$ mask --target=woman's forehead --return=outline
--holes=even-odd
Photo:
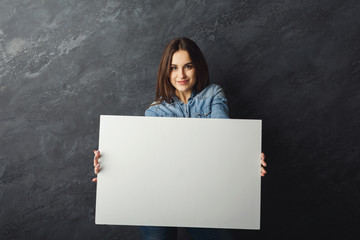
[[[187,51],[185,50],[178,50],[173,54],[171,64],[178,65],[186,64],[187,63],[191,62],[191,59]]]

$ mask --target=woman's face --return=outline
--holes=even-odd
[[[170,80],[171,84],[173,85],[176,90],[176,93],[179,97],[179,94],[187,96],[189,98],[196,82],[195,69],[191,59],[187,51],[183,50],[177,50],[173,55],[171,63]]]

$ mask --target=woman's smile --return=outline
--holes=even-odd
[[[185,85],[189,83],[189,80],[180,80],[176,82],[181,85]]]

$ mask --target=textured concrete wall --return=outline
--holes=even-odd
[[[157,67],[164,47],[174,37],[185,36],[195,40],[203,51],[209,64],[211,81],[223,87],[229,101],[231,118],[263,119],[263,150],[267,155],[269,175],[262,180],[262,231],[232,231],[238,239],[322,239],[333,236],[343,239],[358,239],[360,220],[360,177],[359,170],[360,136],[360,2],[337,0],[272,1],[266,0],[244,1],[229,0],[225,1],[174,1],[158,0],[154,1],[86,0],[1,0],[0,5],[0,239],[139,239],[138,228],[123,226],[95,226],[94,221],[95,194],[96,184],[92,184],[92,149],[97,149],[99,114],[143,115],[145,108],[153,101]],[[180,229],[178,239],[190,239],[186,232]]]

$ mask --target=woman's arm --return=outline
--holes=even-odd
[[[228,113],[227,98],[226,100],[225,95],[223,90],[220,86],[216,85],[215,84],[215,95],[213,99],[211,107],[212,111],[211,114],[211,118],[229,118]],[[261,161],[260,159],[261,165],[261,176],[264,177],[267,173],[264,167],[268,166],[267,165],[265,161],[265,154],[261,152]]]
[[[145,114],[146,117],[158,117],[158,113],[157,115],[151,108],[147,108],[149,109],[146,109]]]
[[[214,95],[211,105],[211,118],[229,118],[228,111],[227,100],[225,97],[224,91],[223,90],[220,86],[216,85],[215,84]]]

